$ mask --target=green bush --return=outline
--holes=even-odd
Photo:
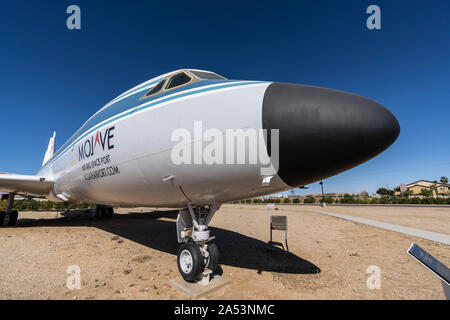
[[[291,199],[289,198],[284,198],[283,201],[283,203],[291,203]]]
[[[421,199],[417,197],[412,197],[414,198],[408,199],[410,204],[419,204],[421,203]]]
[[[340,203],[345,204],[345,203],[349,204],[356,203],[354,197],[352,195],[345,193],[347,194],[344,194],[343,198],[340,199]]]
[[[314,197],[308,196],[310,197],[306,197],[304,200],[304,203],[315,203],[316,201]]]
[[[334,203],[334,199],[331,197],[325,197],[324,202],[328,204]]]
[[[389,204],[391,201],[392,200],[388,197],[384,196],[380,198],[379,201],[380,204]]]
[[[434,203],[434,199],[429,197],[425,198],[422,199],[422,204],[432,204]]]
[[[301,202],[299,198],[295,198],[292,200],[294,201],[292,202],[297,204]]]

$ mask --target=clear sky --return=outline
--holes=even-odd
[[[378,187],[391,187],[421,179],[438,180],[443,175],[450,176],[450,4],[449,0],[417,1],[264,1],[91,1],[17,1],[2,2],[0,13],[0,44],[1,140],[0,171],[29,174],[35,173],[40,166],[52,131],[57,130],[57,148],[94,113],[107,102],[124,91],[159,74],[185,67],[211,70],[232,79],[276,81],[315,85],[348,91],[370,98],[388,107],[400,121],[401,133],[394,145],[382,154],[362,165],[325,181],[325,192],[375,192]],[[71,3],[81,7],[81,30],[68,30],[66,26],[66,9]],[[366,26],[366,9],[371,3],[381,7],[381,30],[368,30]],[[305,193],[321,191],[316,182]]]

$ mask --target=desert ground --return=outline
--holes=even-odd
[[[316,213],[305,211],[309,209],[339,213],[446,234],[450,234],[450,208],[372,207],[323,207],[299,205],[278,205],[275,209],[260,205],[236,205],[226,204],[214,215],[210,227],[221,252],[220,262],[224,277],[231,280],[230,284],[200,299],[445,299],[441,281],[433,274],[406,253],[411,243],[415,242],[445,264],[450,266],[450,246],[443,244]],[[96,220],[87,212],[73,212],[62,216],[60,212],[20,212],[18,226],[0,229],[0,299],[187,299],[186,295],[169,286],[169,280],[179,275],[176,263],[177,244],[175,226],[176,212],[152,208],[118,208],[113,219]],[[269,239],[269,223],[271,215],[286,215],[288,219],[288,243],[291,254],[269,250],[267,243]],[[79,266],[81,273],[81,289],[68,289],[66,282],[68,277],[67,268],[74,265]],[[369,289],[367,267],[377,265],[381,273],[380,289]],[[284,241],[284,232],[274,230],[274,241]]]

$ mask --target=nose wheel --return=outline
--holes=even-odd
[[[178,251],[177,259],[179,272],[182,276],[184,280],[191,282],[196,280],[204,270],[205,266],[203,256],[200,249],[196,244],[186,243],[181,245]]]
[[[208,276],[213,272],[218,270],[219,264],[219,250],[217,245],[214,241],[215,237],[211,237],[207,226],[212,218],[213,214],[221,205],[214,205],[207,207],[199,207],[193,208],[190,204],[187,209],[180,210],[177,219],[177,226],[178,242],[181,243],[178,251],[177,258],[178,269],[184,280],[190,282],[200,281],[203,283]]]
[[[219,251],[217,246],[215,243],[200,245],[193,243],[184,243],[179,248],[177,258],[178,269],[184,280],[189,282],[193,282],[200,279],[203,272],[207,269],[212,271],[216,271],[218,267],[219,255]]]
[[[219,264],[219,250],[217,244],[214,242],[209,244],[207,248],[208,254],[206,265],[207,268],[214,272],[218,270]]]

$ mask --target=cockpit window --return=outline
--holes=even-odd
[[[211,72],[199,71],[194,70],[190,70],[188,71],[197,77],[204,80],[225,80],[227,79],[215,73]]]
[[[182,72],[173,76],[169,79],[167,84],[165,88],[166,90],[175,88],[185,84],[191,81],[192,79],[189,75],[183,72]]]
[[[161,90],[165,82],[165,79],[161,81],[156,85],[148,92],[146,93],[145,97],[147,97],[157,93]]]

